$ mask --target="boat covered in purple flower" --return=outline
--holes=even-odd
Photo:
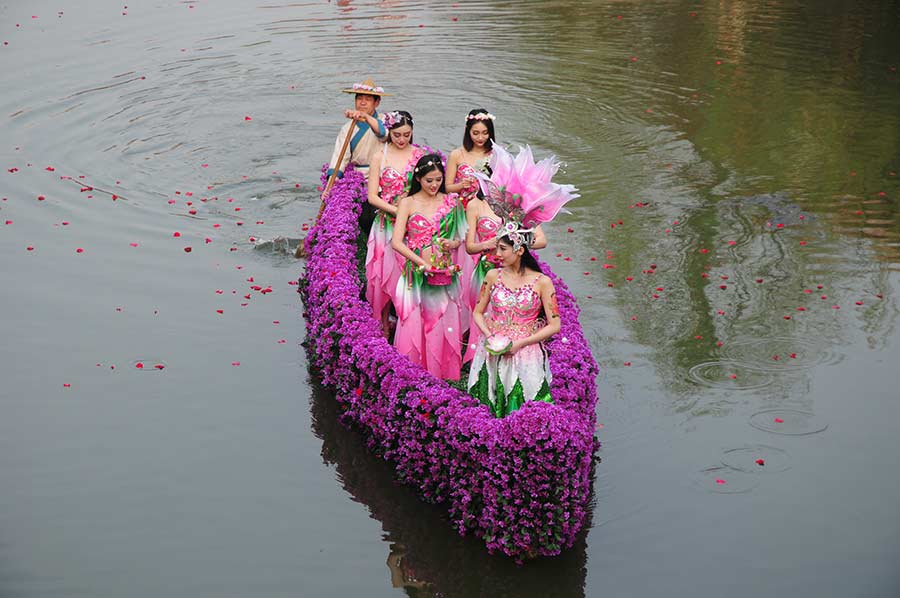
[[[366,198],[366,178],[350,167],[330,192],[324,210],[306,240],[308,260],[300,284],[307,317],[307,349],[310,361],[323,383],[333,390],[343,412],[343,421],[361,431],[370,450],[392,464],[400,481],[415,488],[424,501],[446,505],[450,520],[461,534],[473,534],[483,540],[489,552],[501,552],[517,560],[556,555],[573,544],[586,520],[593,458],[597,445],[595,430],[596,379],[598,368],[578,321],[579,308],[565,284],[542,262],[541,268],[555,286],[562,325],[559,333],[546,342],[552,379],[551,390],[553,402],[533,401],[505,417],[497,419],[486,405],[431,374],[394,349],[373,317],[358,275],[359,215]]]

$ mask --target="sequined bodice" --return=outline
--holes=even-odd
[[[463,178],[470,177],[475,178],[475,169],[470,165],[466,163],[461,163],[458,168],[455,178],[454,183],[459,183]],[[477,180],[459,191],[460,196],[466,199],[468,199],[475,196],[479,188],[479,184]]]
[[[410,215],[407,221],[405,243],[413,250],[420,250],[433,244],[433,240],[440,230],[441,220],[451,212],[456,204],[456,195],[446,194],[442,204],[431,218],[419,212],[415,212]]]
[[[487,216],[479,216],[476,221],[476,225],[475,229],[477,242],[483,242],[495,237],[501,224],[501,220]]]
[[[421,148],[415,147],[411,156],[402,173],[390,165],[382,168],[379,180],[379,184],[381,192],[381,199],[390,204],[396,205],[398,198],[403,192],[406,186],[408,173],[413,169],[416,163],[424,153]]]
[[[511,289],[504,284],[501,271],[491,291],[490,300],[490,317],[488,321],[488,325],[492,332],[502,332],[513,339],[526,337],[544,326],[544,321],[541,316],[542,304],[540,296],[535,289],[540,273],[529,283],[515,289]]]

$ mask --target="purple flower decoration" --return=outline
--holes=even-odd
[[[343,411],[343,420],[362,432],[370,449],[392,463],[400,480],[416,489],[425,501],[446,504],[452,525],[462,534],[471,533],[482,539],[490,552],[499,551],[518,560],[554,555],[571,546],[585,521],[592,456],[598,444],[594,437],[597,366],[578,322],[579,309],[567,286],[542,263],[541,267],[555,284],[563,329],[545,344],[550,354],[553,403],[530,402],[504,419],[493,418],[487,407],[431,375],[389,345],[362,294],[357,266],[358,215],[366,198],[366,179],[350,166],[332,190],[320,219],[307,238],[308,261],[299,288],[307,308],[307,346],[310,362],[325,384],[332,388]]]

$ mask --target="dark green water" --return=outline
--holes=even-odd
[[[80,0],[60,5],[40,0],[0,5],[0,214],[3,286],[0,292],[0,597],[71,596],[828,596],[891,597],[900,593],[900,469],[897,300],[900,280],[900,5],[896,2],[402,2],[160,2],[140,6]],[[448,151],[460,143],[465,112],[480,105],[495,113],[500,141],[559,155],[583,197],[547,231],[551,245],[541,253],[578,296],[585,328],[601,368],[598,436],[602,442],[591,526],[567,554],[520,568],[486,554],[477,540],[457,538],[437,509],[422,504],[339,423],[329,394],[308,380],[301,311],[292,284],[302,269],[273,238],[297,238],[318,209],[317,173],[328,155],[348,97],[337,90],[369,75],[394,94],[382,107],[409,110],[416,118],[416,140]]]

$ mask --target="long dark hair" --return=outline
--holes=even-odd
[[[483,123],[487,127],[489,139],[485,144],[485,151],[490,152],[495,140],[495,134],[493,120],[489,118],[479,119],[473,117],[480,115],[489,115],[488,111],[482,108],[478,108],[470,111],[467,116],[464,134],[463,145],[466,151],[471,151],[475,145],[470,136],[470,129],[477,123]]]
[[[539,273],[543,273],[541,268],[533,254],[530,251],[527,244],[523,244],[522,247],[524,251],[520,259],[519,273],[522,273],[526,267],[527,268]],[[501,242],[512,247],[513,243],[507,234],[501,234],[498,238],[498,242]],[[533,233],[526,233],[529,237],[529,242],[533,237]]]
[[[400,116],[399,121],[395,122],[392,126],[388,127],[388,131],[392,130],[401,126],[407,125],[414,130],[413,116],[408,112],[403,110],[394,111]],[[411,132],[409,141],[410,145],[413,143],[413,132]],[[391,136],[388,133],[387,139],[387,143],[392,144]]]
[[[439,170],[444,177],[439,188],[439,193],[446,193],[445,187],[446,181],[444,165],[439,155],[435,154],[427,154],[419,159],[412,173],[412,179],[408,195],[412,196],[421,191],[422,187],[420,179],[429,173],[435,170]]]

